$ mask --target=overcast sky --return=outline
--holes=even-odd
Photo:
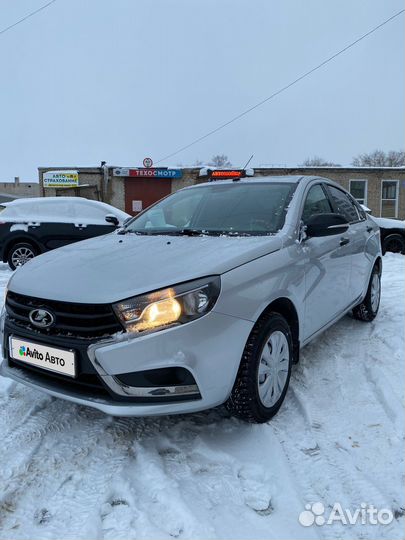
[[[99,165],[100,161],[122,166],[139,166],[146,155],[156,161],[227,120],[291,81],[403,7],[399,0],[58,0],[52,6],[0,36],[0,181],[12,180],[15,175],[27,180],[36,180],[38,166],[60,166]],[[165,165],[191,165],[198,159],[207,162],[214,153],[226,153],[235,165],[243,165],[253,152],[253,164],[297,164],[309,156],[317,155],[345,165],[357,154],[379,148],[386,150],[404,148],[404,16],[402,15],[346,53],[292,88],[242,119],[168,161]],[[0,0],[0,30],[44,4],[46,0]]]

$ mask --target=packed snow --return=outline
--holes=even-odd
[[[1,449],[0,472],[0,537],[6,539],[90,539],[113,538],[137,539],[204,538],[208,539],[333,538],[399,539],[404,537],[404,420],[403,405],[404,383],[404,256],[388,253],[384,258],[382,302],[379,315],[373,323],[362,323],[347,316],[302,351],[301,362],[294,369],[285,403],[277,416],[266,425],[249,425],[229,417],[222,408],[194,415],[136,419],[108,417],[95,410],[50,397],[40,392],[0,378],[0,431]],[[336,502],[353,512],[364,504],[391,511],[394,517],[390,524],[324,524],[304,526],[297,520],[308,504],[323,503],[327,514]],[[0,285],[4,287],[11,273],[5,265],[0,265]]]

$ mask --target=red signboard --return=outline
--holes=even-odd
[[[240,178],[245,176],[245,171],[237,170],[212,170],[210,176],[212,178]]]

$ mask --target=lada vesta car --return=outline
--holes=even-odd
[[[129,221],[118,231],[40,255],[16,271],[9,281],[1,323],[3,338],[1,374],[54,396],[99,409],[113,415],[139,416],[194,412],[224,404],[232,414],[251,422],[266,422],[278,411],[287,393],[292,365],[299,360],[299,350],[350,311],[360,321],[373,321],[379,309],[382,264],[379,227],[350,195],[336,183],[320,177],[287,176],[240,178],[207,182],[177,191]]]

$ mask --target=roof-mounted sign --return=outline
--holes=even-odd
[[[183,173],[182,169],[155,168],[148,168],[116,168],[112,171],[114,176],[146,178],[166,179],[181,178]]]
[[[207,177],[212,180],[229,179],[236,179],[254,176],[254,169],[219,169],[201,168],[199,175],[201,177]]]
[[[77,170],[55,170],[43,173],[43,188],[71,188],[79,186],[79,176]]]
[[[143,164],[145,168],[151,168],[153,165],[153,160],[149,157],[145,157],[143,161]]]

